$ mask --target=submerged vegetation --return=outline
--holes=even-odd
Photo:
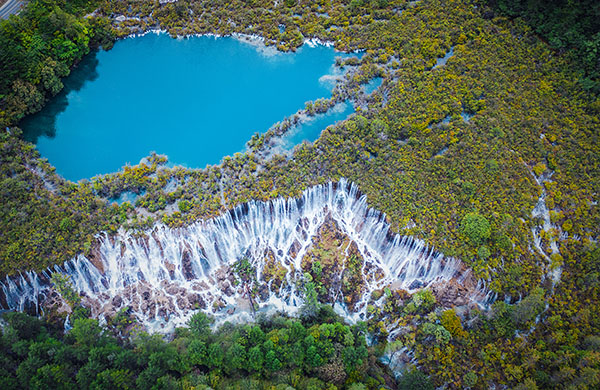
[[[357,184],[373,206],[386,213],[394,231],[422,238],[448,256],[460,258],[500,297],[488,312],[456,312],[422,292],[385,291],[373,300],[384,299],[383,309],[372,307],[367,330],[390,352],[412,347],[415,361],[436,386],[451,388],[596,388],[600,383],[600,268],[598,192],[600,185],[600,100],[593,93],[598,67],[597,33],[581,19],[581,35],[557,43],[554,38],[563,36],[556,14],[540,27],[535,8],[507,7],[508,2],[489,2],[441,0],[403,1],[328,0],[316,1],[179,1],[171,3],[128,1],[70,2],[32,0],[22,15],[0,22],[0,122],[9,129],[1,135],[0,273],[13,274],[26,269],[38,270],[94,249],[94,233],[122,228],[140,229],[158,222],[180,227],[200,218],[209,218],[248,200],[298,195],[305,187],[345,177]],[[248,151],[224,159],[221,165],[199,170],[166,167],[164,157],[153,155],[144,163],[116,173],[71,183],[61,179],[14,127],[22,116],[40,109],[44,101],[61,89],[60,79],[88,51],[122,36],[162,28],[172,35],[254,33],[281,50],[294,50],[308,37],[333,41],[338,50],[365,50],[363,57],[342,64],[353,69],[343,80],[348,92],[376,76],[384,81],[351,119],[325,130],[315,143],[298,145],[291,156],[260,157],[271,146],[272,136],[258,135],[250,142]],[[2,348],[10,348],[3,366],[16,368],[15,361],[33,359],[19,372],[40,381],[74,372],[91,359],[93,347],[69,333],[61,350],[56,340],[40,330],[28,339],[5,331]],[[184,329],[170,345],[151,337],[138,349],[127,348],[122,360],[133,367],[105,363],[92,380],[125,383],[132,388],[140,377],[164,381],[189,378],[191,359],[172,367],[167,358],[152,353],[188,350],[195,336]],[[328,247],[315,247],[310,254],[317,260],[305,266],[314,298],[323,297],[321,276],[329,273]],[[403,322],[406,330],[386,346],[385,320]],[[140,195],[134,204],[111,205],[109,200],[128,190]],[[51,346],[78,363],[54,361],[43,348]],[[206,347],[244,331],[234,326],[228,336],[207,335]],[[204,380],[212,380],[211,362],[198,364]],[[576,66],[572,65],[581,49],[588,55]],[[140,369],[147,363],[157,371],[142,375]],[[451,52],[445,64],[434,68],[438,59]],[[548,220],[533,210],[547,208]],[[278,366],[276,359],[268,358],[271,369]],[[415,371],[405,381],[421,377]],[[243,369],[264,376],[266,371]],[[507,19],[501,12],[522,18]],[[549,275],[559,269],[559,280]]]

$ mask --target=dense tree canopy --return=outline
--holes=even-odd
[[[472,244],[477,246],[483,244],[486,240],[490,238],[491,234],[491,226],[486,218],[476,213],[467,213],[463,218],[461,224],[461,230],[464,235],[469,239]]]
[[[0,383],[3,389],[177,389],[185,388],[214,389],[247,388],[249,381],[255,389],[287,388],[308,389],[326,388],[333,390],[360,385],[365,389],[377,389],[394,383],[393,379],[381,364],[377,363],[372,350],[367,349],[364,332],[358,327],[350,327],[330,313],[315,322],[308,323],[284,317],[261,318],[257,324],[238,325],[226,324],[215,331],[201,325],[211,321],[202,313],[195,314],[190,321],[191,328],[178,329],[172,341],[166,343],[159,335],[133,334],[126,338],[117,338],[110,332],[113,328],[104,329],[98,325],[98,321],[83,317],[74,317],[72,330],[63,335],[61,328],[21,313],[12,312],[2,316],[6,323],[0,337]]]
[[[600,6],[598,2],[593,0],[491,0],[488,2],[503,14],[513,17],[521,17],[527,21],[536,32],[546,39],[551,47],[562,51],[569,50],[574,62],[581,71],[580,80],[583,86],[596,94],[600,93]]]
[[[39,111],[47,99],[57,94],[63,87],[61,79],[70,73],[70,68],[91,50],[100,46],[111,47],[113,38],[110,25],[106,19],[80,17],[83,13],[93,9],[94,2],[54,0],[31,0],[20,15],[0,22],[0,105],[0,127],[16,123],[25,115]]]

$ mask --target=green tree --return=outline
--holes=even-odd
[[[192,340],[188,346],[187,351],[189,360],[191,364],[196,365],[207,365],[208,358],[206,345],[203,341],[195,339],[197,340]]]
[[[524,381],[513,388],[515,390],[538,390],[538,387],[535,381],[536,380],[530,379],[532,378],[528,378],[524,380]]]
[[[263,343],[265,339],[265,335],[263,331],[260,327],[256,325],[252,326],[248,325],[246,328],[246,335],[248,342],[250,346],[255,346],[259,345]]]
[[[31,378],[30,387],[33,390],[44,390],[48,389],[67,390],[76,389],[75,385],[69,375],[70,369],[64,365],[57,365],[54,364],[50,365],[46,365],[38,369],[35,375]]]
[[[436,345],[444,345],[448,343],[452,337],[450,333],[447,329],[442,326],[427,322],[427,323],[423,324],[422,328],[424,335],[434,336]]]
[[[491,234],[491,228],[490,224],[486,218],[482,216],[477,213],[473,212],[474,213],[469,213],[464,216],[461,223],[461,231],[469,240],[472,245],[477,246],[481,245],[490,238]]]
[[[244,283],[250,283],[256,279],[256,270],[247,257],[244,257],[238,261],[234,263],[233,267],[234,271],[238,276]]]
[[[128,370],[116,369],[108,369],[99,373],[94,381],[91,385],[91,389],[96,390],[107,390],[118,389],[127,390],[136,388],[132,373]]]
[[[366,385],[362,383],[357,382],[352,384],[348,387],[348,390],[366,390],[368,389]]]
[[[224,353],[221,345],[217,343],[213,343],[209,345],[207,353],[208,357],[207,360],[208,366],[212,369],[218,369],[222,368],[224,357]]]
[[[427,289],[423,289],[416,292],[411,298],[411,299],[404,309],[408,314],[415,313],[426,313],[432,310],[436,302],[435,297],[431,291]]]
[[[199,311],[192,316],[188,322],[188,325],[195,336],[200,337],[205,336],[210,333],[210,327],[214,322],[214,317],[208,315],[201,311]]]
[[[324,362],[322,357],[319,354],[315,345],[311,345],[307,350],[306,356],[306,360],[309,365],[309,366],[314,368],[323,365]]]
[[[364,358],[358,350],[352,346],[349,346],[343,349],[342,356],[345,368],[347,373],[354,371],[355,369],[363,364],[363,358]]]
[[[464,336],[465,332],[461,323],[461,319],[456,313],[454,309],[450,309],[452,310],[447,310],[442,313],[440,317],[440,322],[443,327],[450,332],[451,335],[456,337],[459,336]]]
[[[28,340],[36,338],[40,333],[45,332],[45,328],[42,327],[42,323],[39,319],[20,312],[8,312],[3,315],[3,319],[8,323],[10,330],[14,331],[17,338],[18,339]]]
[[[74,321],[73,326],[70,332],[75,339],[77,343],[81,344],[88,347],[91,347],[103,344],[105,341],[105,337],[103,328],[99,326],[98,321],[94,319],[80,318]]]
[[[511,314],[514,322],[518,327],[524,326],[526,324],[531,321],[545,309],[544,289],[537,287],[526,297],[519,302],[513,309]]]
[[[271,351],[268,351],[265,357],[265,368],[270,372],[275,372],[280,370],[282,366],[282,365],[276,354],[274,350],[269,350]]]
[[[236,342],[228,349],[225,358],[224,369],[230,374],[240,370],[245,366],[245,362],[247,358],[246,351],[243,346]]]
[[[306,272],[305,277],[309,281],[305,283],[304,288],[304,303],[300,310],[300,315],[302,318],[310,320],[316,318],[319,311],[320,305],[318,301],[318,295],[316,291],[314,283],[312,281],[312,277]]]
[[[398,380],[398,390],[434,390],[435,386],[431,382],[428,376],[422,372],[415,368],[414,368],[404,371]]]
[[[41,109],[44,102],[44,97],[34,85],[28,82],[20,80],[16,80],[12,86],[12,92],[6,99],[6,105],[8,108],[9,114],[15,122],[19,120],[25,115],[37,112]]]
[[[508,337],[513,335],[515,331],[515,327],[512,318],[512,310],[513,308],[509,305],[502,301],[496,301],[492,306],[492,315],[491,322],[499,337]]]
[[[298,368],[302,368],[304,364],[305,353],[305,349],[300,341],[297,341],[291,348],[289,355],[289,360],[285,362],[290,366]]]
[[[261,372],[263,366],[264,356],[259,346],[251,347],[248,353],[248,370],[252,372]]]
[[[51,281],[56,289],[63,298],[69,305],[72,308],[80,304],[81,300],[80,296],[75,290],[69,275],[56,272],[52,274]],[[63,224],[64,218],[61,222],[61,230]],[[69,219],[69,223],[71,222]]]
[[[491,253],[488,247],[484,245],[483,245],[481,246],[480,246],[477,252],[478,256],[479,259],[484,260],[488,259],[491,255]]]

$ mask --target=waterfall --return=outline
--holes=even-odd
[[[52,272],[68,273],[75,288],[95,316],[113,315],[125,305],[150,330],[165,332],[186,322],[198,308],[212,313],[221,321],[251,318],[244,290],[235,281],[227,267],[245,256],[256,269],[258,277],[262,275],[268,257],[286,272],[284,283],[277,287],[267,280],[268,290],[256,297],[261,310],[282,310],[293,314],[301,305],[302,260],[318,238],[319,229],[329,221],[353,244],[363,259],[362,276],[365,287],[353,311],[346,307],[341,296],[335,306],[337,310],[354,319],[364,318],[367,303],[372,291],[392,285],[410,291],[453,279],[463,282],[465,278],[463,266],[458,260],[444,257],[420,240],[392,233],[383,213],[368,207],[366,196],[360,194],[356,186],[343,179],[338,182],[316,186],[305,190],[299,198],[280,198],[265,202],[253,201],[240,205],[216,218],[197,222],[184,228],[172,228],[159,224],[141,234],[121,230],[114,236],[100,234],[97,255],[91,258],[80,255],[60,266],[55,266],[41,273],[27,272],[16,277],[9,277],[1,284],[0,302],[4,309],[21,310],[34,307],[38,310],[52,293],[49,280]],[[478,286],[476,296],[482,299],[488,292]]]
[[[544,182],[552,182],[551,178],[554,172],[544,172],[538,178],[531,170],[530,172],[535,181],[542,191],[536,205],[532,211],[532,218],[541,218],[542,224],[531,228],[533,239],[533,243],[538,253],[542,255],[546,261],[545,267],[547,271],[546,276],[551,278],[554,286],[559,282],[562,274],[562,265],[553,265],[553,261],[547,252],[551,254],[560,254],[558,240],[566,239],[567,236],[562,230],[560,226],[552,223],[549,210],[546,203],[546,199],[547,195]],[[544,249],[542,239],[541,233],[551,234],[548,238],[548,248]],[[552,235],[552,230],[556,230],[556,236]]]

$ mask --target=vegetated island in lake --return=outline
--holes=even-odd
[[[255,33],[283,51],[299,47],[306,37],[333,41],[338,49],[367,51],[355,64],[357,86],[379,75],[384,80],[368,106],[352,119],[327,129],[315,143],[298,146],[292,155],[263,157],[269,134],[252,138],[249,151],[225,159],[221,165],[198,171],[166,167],[161,156],[150,156],[144,163],[113,174],[75,184],[60,178],[13,126],[2,135],[2,234],[0,238],[1,270],[7,274],[59,264],[81,253],[89,255],[97,246],[96,232],[148,228],[158,221],[177,228],[216,215],[252,199],[263,200],[300,195],[305,188],[345,177],[358,185],[372,206],[384,212],[393,232],[419,237],[449,257],[459,258],[499,296],[488,312],[452,310],[448,302],[431,301],[426,292],[384,291],[388,304],[370,309],[366,328],[381,350],[405,352],[407,366],[417,366],[435,386],[483,388],[495,387],[526,388],[595,388],[598,384],[598,264],[600,253],[596,244],[600,225],[597,198],[600,177],[597,132],[600,103],[590,90],[598,62],[578,62],[575,49],[557,52],[535,34],[562,30],[548,26],[558,18],[546,18],[542,29],[527,10],[526,19],[504,19],[505,7],[483,2],[432,1],[411,2],[391,1],[375,2],[231,2],[227,8],[213,2],[173,3],[115,2],[58,8],[35,1],[18,17],[0,23],[2,47],[6,54],[0,63],[3,125],[12,125],[24,115],[40,110],[45,100],[61,89],[60,79],[91,47],[111,44],[112,38],[161,27],[174,36],[196,33]],[[592,48],[596,25],[584,16],[570,26],[581,34],[581,50]],[[73,373],[51,362],[34,369],[49,372],[73,382]],[[128,191],[141,194],[133,204],[111,205],[108,200]],[[393,313],[403,332],[387,335],[386,313]],[[452,54],[442,66],[435,66],[452,48]],[[10,352],[23,356],[35,353],[23,349]],[[327,259],[327,251],[320,250],[317,259]],[[9,364],[8,379],[18,368]],[[585,15],[582,7],[568,8]],[[509,10],[514,17],[522,8]]]

